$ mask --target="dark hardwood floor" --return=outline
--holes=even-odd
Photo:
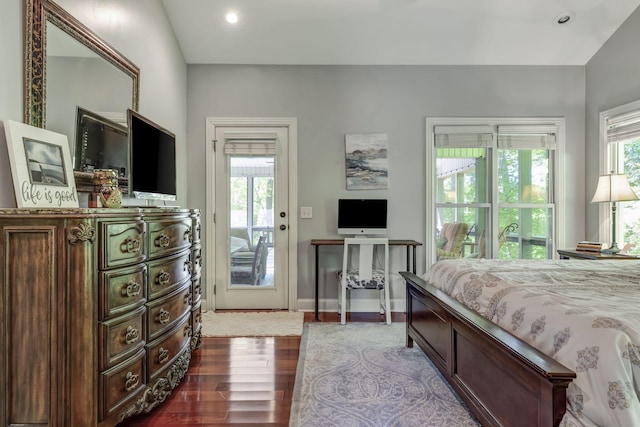
[[[205,337],[199,350],[194,353],[189,371],[181,383],[161,406],[146,414],[126,420],[118,427],[205,426],[215,427],[224,426],[288,426],[301,337],[276,337],[230,338]],[[382,317],[376,313],[353,313],[348,316],[348,321],[369,322],[381,321]],[[334,313],[320,313],[320,320],[324,322],[339,322],[338,314]],[[393,322],[404,322],[406,316],[402,313],[392,313]],[[305,322],[313,322],[313,313],[305,313]]]

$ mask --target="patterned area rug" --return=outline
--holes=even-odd
[[[304,319],[304,312],[298,312],[279,311],[267,312],[230,312],[216,313],[212,311],[202,312],[202,337],[246,337],[269,336],[299,336],[302,334]]]
[[[455,427],[480,425],[421,350],[417,348],[410,349],[405,347],[405,324],[350,323],[346,325],[315,323],[305,323],[302,339],[289,427],[329,426],[344,427],[416,426]]]

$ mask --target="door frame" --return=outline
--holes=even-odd
[[[298,274],[297,253],[298,236],[297,231],[298,220],[297,173],[297,118],[219,117],[206,117],[206,182],[205,186],[206,196],[206,209],[207,215],[202,219],[205,223],[206,233],[205,251],[206,255],[206,278],[205,283],[206,297],[203,301],[204,309],[215,311],[215,262],[216,258],[215,227],[207,225],[214,223],[216,208],[215,179],[216,175],[215,162],[215,136],[217,127],[283,127],[288,129],[288,153],[287,166],[289,171],[288,198],[289,231],[288,236],[288,269],[287,273],[288,301],[288,311],[297,311],[297,278]]]

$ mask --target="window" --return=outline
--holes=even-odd
[[[517,124],[510,120],[496,121],[465,119],[427,119],[428,144],[427,160],[433,167],[434,174],[427,177],[427,200],[434,200],[433,207],[427,205],[427,241],[434,241],[435,255],[431,259],[467,257],[514,259],[545,259],[554,257],[554,232],[556,225],[555,182],[559,135],[563,135],[564,120],[558,118],[553,121],[519,119]],[[464,224],[465,235],[453,235],[451,226],[444,224]]]
[[[601,134],[601,156],[600,175],[611,173],[626,174],[630,184],[639,196],[640,182],[640,137],[640,100],[614,109],[603,112],[600,116]],[[640,256],[640,202],[617,202],[616,227],[616,236],[611,236],[611,210],[608,204],[600,204],[600,239],[605,242],[616,241],[621,249],[627,248],[628,253]]]

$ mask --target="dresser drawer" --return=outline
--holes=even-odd
[[[173,219],[153,221],[148,223],[149,251],[149,257],[154,258],[180,251],[191,246],[192,221],[191,218],[185,218],[183,219]]]
[[[194,335],[198,333],[200,330],[202,326],[202,313],[201,304],[199,303],[193,307],[192,310],[191,314],[192,318],[191,317],[192,330]]]
[[[100,295],[101,301],[100,306],[101,310],[100,315],[100,320],[105,320],[129,311],[139,305],[143,304],[146,300],[146,273],[147,269],[144,263],[130,268],[125,268],[114,270],[108,270],[100,273]]]
[[[148,308],[147,335],[150,342],[175,325],[191,308],[191,281],[187,280],[181,288],[170,294],[146,304]]]
[[[199,275],[198,276],[194,276],[192,279],[192,305],[199,303],[202,297],[202,277],[203,276]]]
[[[196,275],[200,274],[202,267],[203,260],[202,255],[201,247],[199,244],[192,247],[192,256],[190,260],[191,261],[192,275]]]
[[[101,370],[107,369],[122,361],[143,347],[145,343],[144,338],[144,315],[147,309],[143,306],[131,313],[109,321],[99,323],[99,329],[100,349],[99,354],[101,358]]]
[[[144,389],[146,384],[145,380],[146,376],[145,365],[145,351],[141,350],[133,357],[125,362],[120,364],[109,370],[101,373],[100,378],[100,384],[102,395],[100,402],[99,416],[101,420],[105,418],[122,407]]]
[[[148,263],[148,288],[147,299],[151,300],[170,292],[180,286],[186,280],[191,277],[191,268],[190,263],[191,250],[186,250],[179,254],[159,260],[153,261]]]
[[[146,345],[148,377],[149,383],[159,376],[165,368],[172,365],[174,361],[188,349],[188,345],[192,335],[191,316],[188,312],[175,327],[159,338],[151,343]]]
[[[145,223],[142,221],[128,221],[126,222],[102,222],[100,228],[100,268],[105,269],[143,262],[146,258],[144,245],[145,239]]]
[[[200,242],[201,238],[201,226],[200,215],[198,214],[196,215],[192,215],[193,222],[192,235],[192,239],[191,239],[193,244],[197,244]]]

